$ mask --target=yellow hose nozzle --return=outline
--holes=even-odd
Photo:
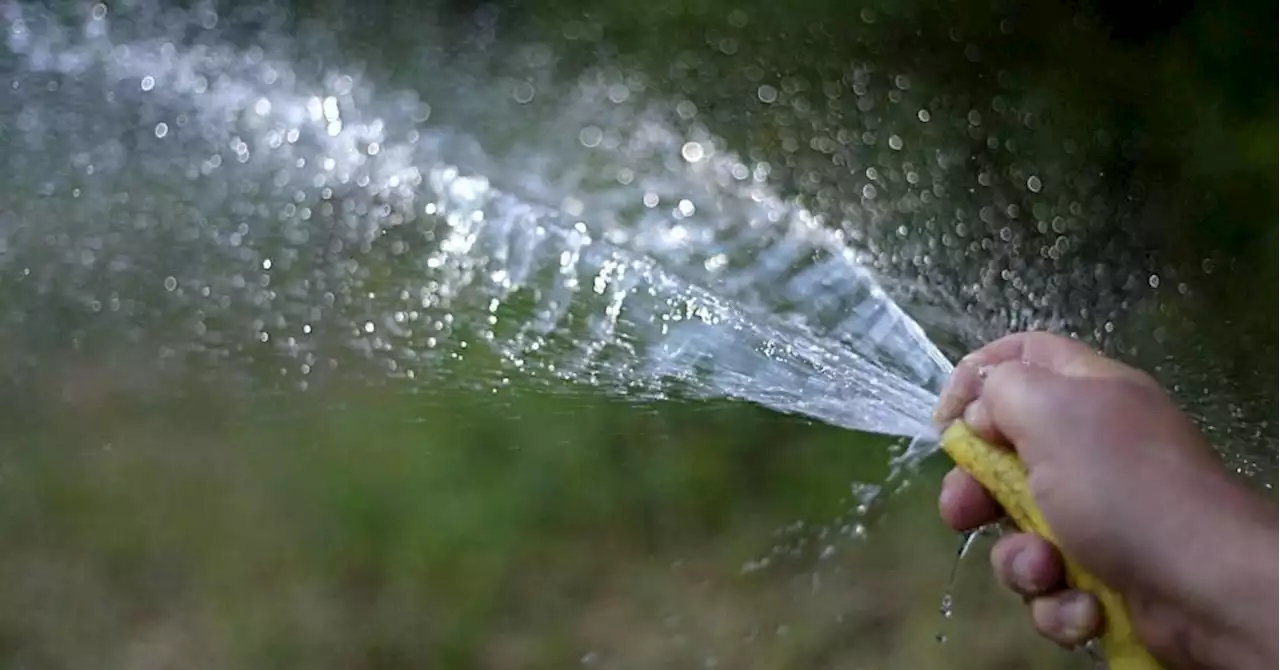
[[[1027,468],[1014,452],[991,444],[978,436],[962,421],[955,421],[941,435],[941,446],[957,465],[976,479],[993,497],[1022,531],[1035,533],[1058,547],[1057,541],[1037,505],[1029,489]],[[1100,642],[1109,670],[1163,670],[1137,638],[1125,604],[1120,594],[1064,554],[1067,583],[1073,588],[1090,593],[1098,599],[1104,612],[1104,628]]]

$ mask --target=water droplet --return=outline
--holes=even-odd
[[[681,154],[686,162],[695,163],[701,160],[704,156],[703,146],[697,142],[686,142],[681,149]]]
[[[631,93],[630,88],[625,85],[620,83],[609,86],[608,97],[610,101],[616,104],[620,104],[624,102],[630,97]],[[530,99],[533,97],[530,94]]]
[[[524,104],[531,102],[534,98],[536,93],[535,87],[529,82],[522,81],[515,84],[512,90],[512,96],[517,103]]]
[[[603,132],[599,127],[593,126],[585,126],[579,133],[579,140],[582,145],[589,148],[594,148],[599,147],[603,139]]]

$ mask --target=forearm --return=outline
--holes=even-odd
[[[1205,543],[1216,551],[1216,560],[1196,566],[1186,565],[1187,583],[1192,585],[1202,618],[1199,656],[1211,667],[1272,670],[1280,658],[1277,630],[1280,625],[1280,542],[1275,505],[1252,496],[1252,492],[1235,489],[1232,503],[1223,505],[1212,530],[1205,528]]]

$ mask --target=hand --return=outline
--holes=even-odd
[[[1148,374],[1099,355],[1077,340],[1041,333],[1022,333],[1000,339],[962,359],[942,396],[934,418],[942,425],[962,416],[974,431],[991,442],[1015,448],[1028,468],[1030,489],[1063,550],[1126,598],[1137,634],[1150,651],[1169,668],[1274,668],[1277,664],[1277,509],[1231,478],[1201,434]],[[1062,558],[1050,543],[1032,534],[1005,535],[992,550],[992,566],[1002,583],[1029,600],[1032,620],[1040,633],[1065,646],[1075,646],[1095,636],[1103,624],[1100,606],[1092,596],[1065,588]],[[1000,519],[999,507],[975,480],[957,468],[947,475],[939,500],[942,518],[958,530],[971,529]]]

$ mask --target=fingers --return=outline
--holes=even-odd
[[[1080,364],[1080,362],[1099,357],[1095,351],[1081,341],[1064,336],[1043,332],[1022,332],[1009,335],[996,340],[974,352],[974,357],[980,359],[983,365],[993,365],[1010,361],[1021,361],[1050,369],[1059,372],[1063,372]]]
[[[1058,388],[1063,385],[1063,379],[1043,367],[1023,364],[1015,360],[975,369],[973,362],[964,362],[956,368],[955,381],[945,393],[935,415],[943,420],[939,423],[948,423],[961,415],[971,430],[984,440],[999,445],[1018,444],[1028,430],[1041,425],[1046,416],[1056,416],[1057,400],[1062,395]]]
[[[998,579],[1008,588],[1025,597],[1041,596],[1060,587],[1065,577],[1064,567],[1058,551],[1044,539],[1028,532],[1002,537],[994,546],[991,553],[992,566]]]
[[[941,394],[933,418],[940,426],[958,418],[968,404],[978,397],[984,386],[983,381],[986,371],[1007,362],[1018,361],[1043,368],[1065,377],[1120,377],[1148,385],[1157,385],[1153,379],[1141,371],[1105,357],[1081,341],[1044,332],[1020,332],[1000,338],[969,354],[958,363],[950,381]]]
[[[1013,443],[1011,439],[1007,438],[1001,429],[995,422],[985,403],[981,399],[977,399],[966,406],[963,416],[965,422],[975,434],[990,443],[1000,445],[1008,445]]]
[[[999,506],[987,491],[967,473],[958,468],[953,468],[944,478],[939,500],[939,510],[944,521],[957,531],[971,530],[998,520],[1004,515]]]
[[[1031,616],[1036,629],[1042,635],[1065,647],[1072,648],[1083,644],[1100,634],[1103,618],[1101,606],[1095,598],[1084,592],[1072,590],[1064,590],[1055,593],[1033,599],[1031,603]]]
[[[977,398],[982,386],[982,360],[972,353],[958,363],[947,385],[941,394],[933,416],[935,424],[942,426],[950,423],[961,415],[967,405]]]
[[[1046,333],[1020,333],[999,339],[961,359],[940,398],[933,419],[941,426],[961,417],[978,436],[994,444],[1018,445],[1021,459],[1033,469],[1060,440],[1052,438],[1071,431],[1087,418],[1078,402],[1090,386],[1082,384],[1082,378],[1122,378],[1153,386],[1156,382],[1140,371],[1102,356],[1083,342]],[[1006,587],[1028,599],[1035,628],[1046,637],[1066,647],[1077,646],[1096,636],[1102,625],[1102,609],[1096,598],[1086,593],[1065,588],[1065,568],[1061,555],[1052,544],[1036,535],[1023,533],[1003,538],[992,550],[991,559],[996,576]],[[996,501],[970,476],[957,468],[946,476],[939,501],[941,517],[956,530],[968,530],[997,520],[1003,515]]]
[[[1029,601],[1033,623],[1040,634],[1063,646],[1074,647],[1084,643],[1096,636],[1101,629],[1103,618],[1101,607],[1095,597],[1083,592],[1064,588],[1065,568],[1059,552],[1044,539],[1032,534],[1023,533],[1004,537],[993,548],[991,554],[992,565],[997,578],[1008,588]]]
[[[984,378],[992,368],[1011,361],[1020,361],[1056,371],[1080,365],[1072,362],[1098,357],[1089,347],[1073,339],[1041,332],[1024,332],[1005,336],[971,353],[960,360],[941,395],[933,417],[936,424],[944,425],[960,417],[965,408],[978,397],[984,388]]]
[[[964,420],[976,434],[993,443],[1017,445],[1020,458],[1032,467],[1050,454],[1040,452],[1053,449],[1060,440],[1052,439],[1076,427],[1074,414],[1078,414],[1081,399],[1077,381],[1062,376],[1040,366],[1008,361],[989,368],[985,376],[980,396],[965,408]]]
[[[1087,594],[1061,588],[1065,579],[1065,568],[1060,554],[1049,542],[1034,534],[1022,533],[1003,537],[992,549],[991,562],[998,580],[1008,588],[1029,600],[1034,625],[1041,634],[1061,645],[1072,647],[1082,644],[1096,635],[1101,626],[1101,609],[1096,600]],[[975,480],[957,467],[945,477],[940,502],[942,517],[957,530],[968,530],[997,520],[1001,514],[997,504]]]

